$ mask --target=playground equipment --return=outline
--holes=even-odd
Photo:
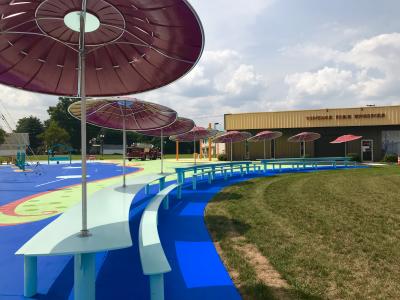
[[[51,147],[51,148],[47,150],[48,158],[48,163],[49,165],[51,161],[55,161],[58,165],[61,161],[69,161],[70,165],[72,162],[72,150],[73,150],[70,146],[62,144],[56,144]],[[67,154],[62,154],[60,155],[61,150],[65,150],[63,152]]]

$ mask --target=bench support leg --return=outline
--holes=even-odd
[[[210,171],[208,174],[208,183],[211,184],[212,182],[212,174]]]
[[[151,275],[149,276],[150,282],[150,299],[153,300],[164,300],[164,281],[163,274],[157,274],[155,275]]]
[[[192,180],[192,184],[193,190],[196,190],[197,188],[197,175],[195,174],[193,174]]]
[[[88,253],[86,254],[76,254],[74,257],[74,300],[95,300],[95,253]]]
[[[160,178],[159,183],[159,191],[163,190],[165,186],[165,176],[164,178]]]
[[[148,183],[145,187],[145,195],[149,195],[150,193],[150,186]]]
[[[166,210],[170,209],[169,208],[169,196],[167,195],[165,199],[163,201],[163,208]]]
[[[24,296],[27,297],[32,297],[37,294],[37,257],[35,256],[24,256]]]

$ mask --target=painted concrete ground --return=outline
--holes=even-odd
[[[80,196],[79,178],[72,178],[80,173],[79,165],[72,165],[70,169],[65,165],[47,167],[43,166],[42,174],[23,174],[14,172],[6,167],[0,167],[0,224],[0,295],[0,299],[23,299],[23,257],[13,255],[16,250],[32,236],[55,218],[56,214],[79,202]],[[203,217],[206,205],[216,193],[226,186],[258,175],[243,177],[236,177],[226,181],[219,179],[211,186],[206,183],[199,184],[197,193],[188,188],[184,189],[183,200],[178,202],[176,197],[172,196],[173,205],[170,211],[161,212],[159,226],[160,235],[167,257],[171,263],[172,271],[166,275],[166,299],[241,299],[237,291],[216,252],[205,225]],[[97,278],[97,299],[149,299],[148,278],[142,274],[136,242],[133,247],[98,254],[96,261],[98,273]],[[73,277],[73,262],[71,256],[39,257],[39,295],[34,299],[72,299]],[[121,166],[113,164],[93,164],[89,166],[90,182],[88,186],[89,194],[103,187],[120,181]],[[131,208],[130,219],[131,232],[137,237],[138,228],[141,214],[148,201],[158,190],[153,186],[149,197],[142,192],[137,195]],[[133,162],[130,176],[138,176],[148,173],[159,173],[160,161]],[[165,172],[172,172],[177,163],[169,160],[166,164]],[[14,207],[15,216],[9,216],[10,207]],[[169,176],[170,183],[174,180],[174,176]]]

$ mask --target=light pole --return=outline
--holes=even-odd
[[[99,136],[101,145],[101,158],[103,161],[104,157],[104,147],[103,149],[104,145],[104,136],[105,138],[104,134],[100,134]]]

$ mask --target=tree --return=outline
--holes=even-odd
[[[1,127],[0,129],[0,145],[4,143],[5,139],[6,133]]]
[[[29,135],[30,147],[35,151],[37,150],[40,145],[41,147],[42,142],[38,136],[44,132],[44,127],[42,123],[39,118],[32,116],[28,116],[30,117],[25,117],[18,120],[15,132],[20,133],[28,133]]]
[[[69,134],[71,146],[75,149],[81,149],[81,136],[80,121],[70,115],[68,111],[68,107],[73,103],[77,101],[76,99],[72,98],[63,97],[59,97],[59,101],[56,106],[51,106],[47,111],[50,116],[49,120],[44,123],[47,125],[53,121],[57,123],[59,127],[65,130]],[[87,144],[90,139],[98,136],[101,128],[88,124],[87,127]]]
[[[45,143],[48,148],[51,147],[56,144],[66,144],[70,141],[70,137],[67,131],[59,126],[56,122],[52,121],[50,121],[49,125],[46,129],[40,136],[40,137]]]

